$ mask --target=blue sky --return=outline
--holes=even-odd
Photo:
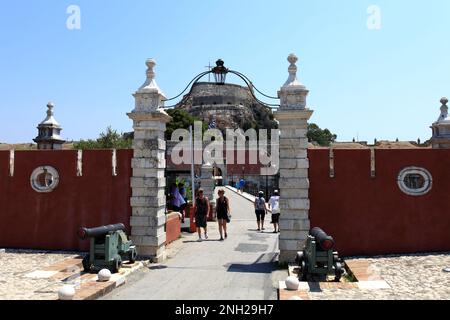
[[[246,74],[261,91],[274,96],[287,77],[287,55],[294,51],[299,57],[299,78],[310,90],[308,105],[315,110],[312,121],[335,132],[339,140],[347,141],[358,135],[360,140],[386,139],[427,140],[431,133],[429,127],[438,117],[441,97],[450,95],[450,0],[410,1],[403,0],[289,1],[235,0],[223,1],[149,0],[145,1],[25,0],[0,0],[0,107],[1,111],[0,142],[29,142],[37,135],[36,125],[45,117],[46,103],[51,100],[55,103],[56,118],[63,126],[63,136],[68,139],[94,138],[109,125],[120,131],[131,131],[131,122],[125,114],[134,108],[132,93],[145,81],[145,60],[151,57],[157,60],[157,82],[167,96],[176,96],[195,75],[205,70],[205,66],[219,58],[224,59],[228,67]],[[67,7],[74,4],[81,8],[81,30],[66,29]],[[381,30],[367,29],[367,7],[377,5],[381,10]]]

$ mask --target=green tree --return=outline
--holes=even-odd
[[[113,130],[110,125],[106,130],[107,131],[101,133],[98,139],[94,140],[88,139],[90,140],[82,140],[78,142],[74,143],[74,149],[82,150],[97,149],[126,149],[131,148],[132,140],[129,135],[125,134],[120,134],[115,130]]]
[[[191,115],[187,112],[183,110],[179,109],[170,109],[166,112],[172,117],[172,121],[168,122],[165,135],[167,140],[171,140],[172,134],[176,129],[187,129],[197,121],[201,121],[201,120]],[[203,123],[203,127],[202,129],[204,133],[208,129],[208,125],[205,123]]]
[[[337,139],[337,135],[332,133],[327,129],[322,129],[316,124],[312,123],[308,125],[308,131],[307,135],[309,143],[310,142],[315,142],[319,144],[321,146],[328,146]]]

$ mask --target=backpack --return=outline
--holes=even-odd
[[[255,202],[256,204],[256,209],[259,210],[265,210],[265,199],[263,198],[256,198]]]

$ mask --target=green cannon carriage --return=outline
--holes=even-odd
[[[296,262],[299,266],[299,277],[302,282],[312,278],[317,277],[322,280],[327,278],[327,276],[335,276],[335,281],[339,282],[341,277],[344,272],[342,260],[339,257],[338,252],[334,251],[335,243],[334,239],[319,228],[314,228],[310,231],[304,250],[297,253]]]
[[[117,273],[121,267],[123,262],[127,260],[131,263],[135,263],[137,256],[137,252],[136,247],[128,238],[124,231],[127,228],[122,224],[115,224],[93,228],[80,228],[77,235],[83,240],[90,239],[90,252],[83,260],[83,268],[88,272],[100,270],[104,268],[108,269],[113,273]]]

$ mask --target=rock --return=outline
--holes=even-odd
[[[289,298],[289,300],[304,300],[298,296],[291,296],[293,297]]]
[[[285,283],[288,290],[298,290],[300,283],[297,277],[291,276],[286,279]]]
[[[443,272],[448,273],[450,273],[450,267],[447,267],[443,269]]]
[[[102,269],[98,274],[98,281],[103,282],[105,282],[109,281],[112,275],[110,270],[106,269]]]
[[[0,249],[0,254],[2,254],[6,253],[6,249]]]
[[[59,300],[73,300],[73,299],[75,295],[75,290],[73,286],[67,285],[65,286],[63,286],[60,290],[59,288],[58,294]]]

